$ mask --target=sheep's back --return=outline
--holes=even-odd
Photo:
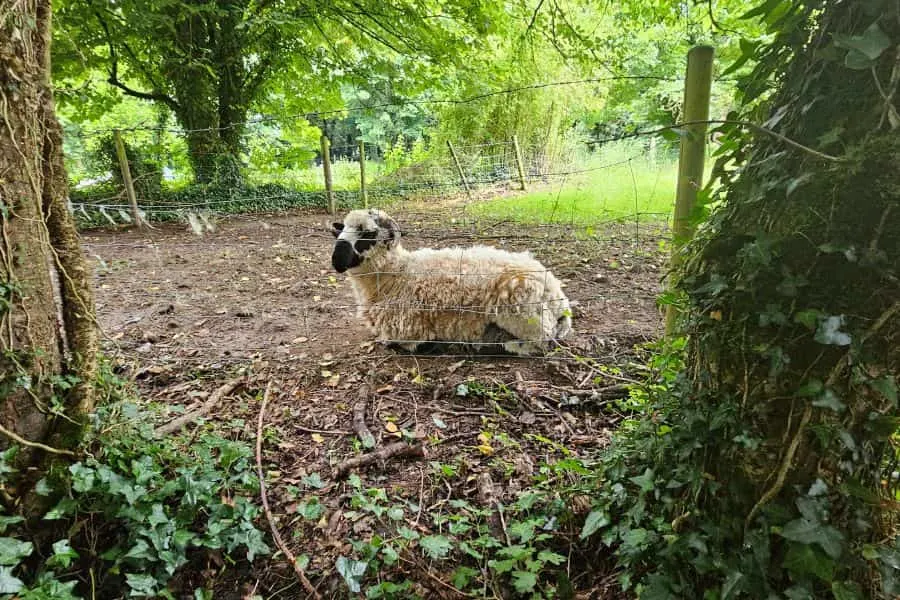
[[[410,252],[406,264],[406,279],[412,284],[410,289],[416,300],[432,307],[478,307],[493,311],[496,307],[532,301],[543,296],[545,287],[558,287],[558,281],[542,264],[526,252],[512,252],[485,246],[475,246],[466,248],[422,249]]]

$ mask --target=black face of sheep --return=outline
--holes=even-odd
[[[359,266],[363,262],[365,253],[378,243],[377,238],[377,231],[344,231],[344,223],[334,223],[332,233],[337,239],[332,257],[332,264],[337,273],[343,273],[349,269]]]

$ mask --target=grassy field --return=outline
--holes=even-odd
[[[595,155],[568,170],[570,174],[553,177],[548,183],[535,183],[532,191],[520,195],[492,200],[471,205],[468,209],[473,216],[481,218],[506,219],[528,224],[549,223],[566,223],[589,225],[612,220],[651,220],[664,219],[671,214],[674,204],[677,167],[673,160],[662,158],[654,162],[642,153],[636,156],[626,148],[615,148]]]

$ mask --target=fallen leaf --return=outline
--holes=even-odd
[[[294,344],[298,344],[307,342],[309,338],[301,336],[294,339],[291,343]]]
[[[314,442],[319,443],[319,444],[324,443],[324,437],[320,434],[316,433],[312,433],[311,437]]]
[[[399,429],[397,425],[393,422],[392,421],[388,421],[385,425],[386,432],[387,431],[391,433],[395,433],[399,431]]]
[[[494,451],[493,447],[488,444],[481,444],[476,447],[480,452],[486,456],[490,456],[493,455]]]

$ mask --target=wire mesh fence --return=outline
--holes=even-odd
[[[670,146],[659,152],[653,138],[630,143],[613,153],[603,151],[591,140],[570,139],[556,144],[519,145],[514,138],[475,144],[461,142],[384,146],[362,143],[330,146],[328,154],[332,179],[330,189],[325,180],[322,153],[310,141],[291,143],[281,138],[277,129],[248,127],[240,156],[229,156],[220,152],[189,152],[184,139],[190,132],[173,132],[150,128],[121,131],[128,172],[123,172],[121,161],[116,161],[111,132],[99,132],[67,138],[67,145],[79,151],[69,153],[69,172],[74,173],[69,203],[82,227],[128,224],[134,221],[126,179],[133,181],[134,201],[142,218],[151,221],[188,220],[191,213],[218,213],[225,214],[276,211],[299,207],[327,208],[331,197],[339,209],[368,205],[386,205],[401,199],[433,199],[464,196],[469,201],[495,197],[526,189],[550,192],[566,187],[584,188],[601,172],[641,164],[642,170],[657,169],[658,155],[672,152]],[[632,212],[639,218],[664,211],[647,209],[638,197]],[[555,199],[558,219],[566,212],[559,198]]]
[[[373,338],[355,315],[367,308],[329,267],[334,240],[322,213],[332,198],[339,213],[362,206],[390,207],[402,224],[403,243],[410,248],[483,245],[533,253],[562,284],[577,333],[556,347],[553,327],[533,329],[527,320],[544,321],[544,313],[562,298],[507,300],[501,305],[482,299],[427,301],[414,298],[385,300],[376,311],[432,320],[437,313],[480,322],[479,356],[509,356],[512,342],[533,342],[550,350],[554,360],[581,360],[592,353],[599,328],[625,339],[653,337],[659,322],[655,301],[667,257],[675,175],[673,144],[628,133],[615,142],[573,135],[545,143],[520,144],[515,137],[476,143],[461,140],[384,146],[366,143],[336,143],[327,150],[332,185],[327,189],[323,155],[315,135],[296,140],[267,121],[247,125],[241,152],[222,163],[222,153],[189,151],[186,131],[147,127],[120,131],[129,173],[118,168],[112,141],[115,132],[95,131],[66,139],[73,178],[69,203],[85,233],[85,246],[98,271],[98,306],[108,343],[125,356],[218,364],[245,361],[260,354],[296,361],[313,353],[338,355],[370,347]],[[379,341],[431,356],[455,355],[473,348],[397,330]],[[190,227],[158,230],[150,236],[120,230],[91,232],[93,226],[131,224],[134,216],[125,179],[131,178],[139,217],[151,221],[184,221]],[[443,273],[407,271],[406,277],[445,278],[484,287],[486,274],[461,268]],[[512,336],[503,328],[486,327],[499,311],[512,314],[533,312],[519,320],[524,330]],[[215,221],[222,215],[247,215],[219,232]],[[292,208],[312,208],[309,218],[279,216]],[[337,326],[355,333],[336,336],[327,333]],[[216,232],[210,240],[191,233]]]

